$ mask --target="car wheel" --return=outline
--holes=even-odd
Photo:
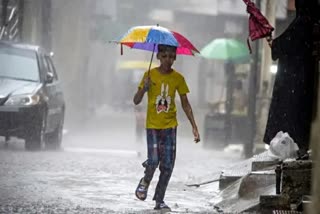
[[[46,134],[46,138],[45,145],[46,149],[48,149],[59,150],[61,147],[63,131],[63,116],[61,120],[59,123],[59,124],[55,130],[51,133]]]
[[[44,132],[45,128],[46,121],[45,123],[45,118],[43,118],[40,126],[34,129],[29,131],[29,137],[28,135],[25,139],[25,149],[28,150],[39,150],[41,149],[44,142],[44,138],[45,134]]]

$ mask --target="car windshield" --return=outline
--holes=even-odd
[[[17,48],[7,47],[0,47],[0,77],[5,78],[10,78],[20,80],[35,81],[39,81],[39,72],[36,54],[35,51],[21,49]]]

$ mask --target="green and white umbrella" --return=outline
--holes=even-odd
[[[215,39],[208,44],[200,50],[200,55],[204,57],[204,58],[211,59],[222,60],[232,62],[241,62],[246,61],[250,59],[250,54],[246,45],[243,43],[237,40],[228,38],[217,38],[219,39]]]

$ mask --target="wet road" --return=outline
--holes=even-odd
[[[130,123],[127,128],[117,132],[114,126],[102,130],[95,128],[75,131],[71,131],[64,136],[63,150],[58,152],[50,151],[26,152],[23,148],[23,143],[15,140],[9,144],[9,148],[5,149],[2,141],[0,145],[0,213],[153,213],[154,202],[151,200],[153,195],[159,172],[157,171],[151,184],[147,200],[142,202],[135,198],[134,193],[137,183],[143,174],[141,163],[145,160],[144,146],[133,143]],[[214,213],[212,205],[208,202],[217,194],[218,183],[214,183],[197,188],[193,187],[187,187],[186,184],[195,183],[212,179],[226,164],[239,160],[239,154],[224,153],[212,151],[204,151],[201,144],[193,144],[192,139],[181,136],[178,140],[178,151],[176,164],[165,198],[167,203],[175,213]],[[139,156],[137,151],[142,152]]]

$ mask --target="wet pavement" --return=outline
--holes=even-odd
[[[140,201],[136,199],[134,193],[137,183],[143,174],[143,168],[141,164],[145,159],[145,149],[143,145],[132,142],[134,129],[131,123],[125,123],[127,127],[116,128],[117,123],[124,124],[117,119],[108,127],[99,128],[99,122],[95,121],[96,127],[69,131],[64,137],[63,151],[49,151],[27,152],[23,150],[23,143],[13,139],[8,148],[4,149],[4,144],[0,141],[0,213],[158,213],[153,211],[154,203],[152,199],[159,172],[157,171],[150,186],[148,197],[146,201]],[[165,200],[169,206],[173,209],[173,213],[215,213],[211,199],[218,194],[218,182],[212,183],[198,187],[187,187],[186,185],[210,180],[218,175],[225,166],[239,160],[240,154],[218,152],[210,150],[206,151],[202,149],[202,144],[195,145],[189,136],[178,135],[178,149],[176,165],[168,188]]]

